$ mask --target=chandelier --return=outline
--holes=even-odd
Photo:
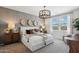
[[[46,8],[46,6],[44,6],[44,9],[39,11],[39,18],[43,19],[47,19],[51,17],[51,13],[49,9],[48,11]]]

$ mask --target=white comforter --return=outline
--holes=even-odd
[[[22,40],[23,44],[28,47],[31,51],[34,51],[42,47],[44,47],[44,46],[49,44],[53,42],[53,38],[52,35],[48,34],[42,35],[37,35],[33,34],[27,35],[28,34],[24,35],[23,34]]]
[[[32,29],[36,29],[38,27],[23,27],[23,25],[20,29],[21,33],[21,39],[22,43],[32,51],[34,51],[42,47],[43,47],[48,44],[52,43],[53,40],[52,40],[54,38],[51,37],[53,36],[46,34],[45,36],[44,33],[39,33],[41,32],[37,33],[41,35],[33,34],[29,34],[31,35],[26,34],[26,30]],[[49,38],[52,38],[52,39],[51,39]]]
[[[38,35],[43,37],[44,44],[47,45],[51,43],[53,43],[53,38],[54,40],[53,35],[46,33],[48,34],[40,33],[35,33]]]
[[[21,40],[25,46],[26,46],[32,51],[34,51],[44,46],[43,37],[36,35],[32,35],[28,36],[30,35],[25,36],[25,34]],[[25,38],[24,39],[24,37],[25,37]],[[29,41],[28,42],[28,40],[29,40]]]
[[[38,43],[43,41],[43,37],[35,35],[31,35],[33,36],[29,36],[29,43],[34,44]]]

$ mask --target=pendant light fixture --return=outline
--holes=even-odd
[[[44,6],[44,9],[39,11],[39,18],[42,19],[47,19],[51,17],[51,13],[49,9],[48,11],[46,8],[46,6]]]

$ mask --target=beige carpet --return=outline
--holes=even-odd
[[[31,51],[20,42],[16,43],[15,43],[3,46],[0,46],[0,53],[30,53]]]
[[[36,51],[34,52],[37,53],[68,53],[69,51],[69,46],[65,43],[64,42],[64,41],[56,39],[54,39],[52,44],[50,44],[47,46],[43,48]]]
[[[66,44],[61,40],[54,40],[54,43],[50,44],[47,46],[37,50],[38,51],[33,52],[36,53],[68,53],[69,51],[69,47],[66,45],[68,44]],[[10,53],[31,53],[31,51],[25,46],[20,42],[18,43],[16,43],[3,46],[0,46],[0,54],[2,52],[3,53],[7,53],[5,52]]]

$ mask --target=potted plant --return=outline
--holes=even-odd
[[[78,30],[79,30],[79,18],[76,18],[73,22],[73,26]]]

